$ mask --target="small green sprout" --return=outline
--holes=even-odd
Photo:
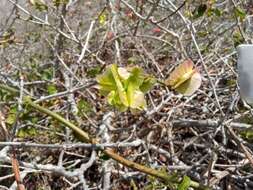
[[[115,64],[112,64],[107,67],[104,73],[97,77],[97,81],[99,85],[99,88],[101,95],[107,96],[107,100],[109,104],[117,108],[121,111],[125,111],[128,109],[130,109],[132,113],[136,113],[138,111],[144,110],[147,106],[145,98],[145,93],[150,90],[155,83],[156,79],[144,73],[142,69],[138,67],[131,67],[127,68],[119,67]]]

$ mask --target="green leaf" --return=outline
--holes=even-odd
[[[240,7],[236,7],[235,9],[235,13],[236,17],[239,17],[242,21],[246,16],[246,12],[242,9]]]
[[[26,128],[21,128],[18,132],[17,136],[21,138],[32,137],[32,136],[36,136],[38,133],[37,129],[34,127],[24,127]]]
[[[104,25],[105,25],[107,18],[106,13],[104,13],[100,15],[98,19],[99,20],[99,24],[103,26]]]
[[[101,153],[103,154],[99,156],[99,158],[105,161],[110,160],[110,157],[107,155],[103,153]]]
[[[207,12],[207,16],[209,17],[213,16],[220,17],[223,13],[221,9],[217,8],[214,8],[212,7],[208,9]]]
[[[137,62],[137,58],[135,57],[130,57],[129,59],[128,57],[127,63],[130,64],[136,64]]]
[[[12,113],[10,113],[7,117],[6,122],[7,124],[12,125],[13,125],[16,120],[16,114]]]
[[[0,35],[0,46],[5,47],[6,47],[10,44],[14,43],[15,41],[15,34],[14,30],[10,29],[4,32]]]
[[[50,69],[44,69],[42,72],[41,76],[42,80],[51,80],[53,77],[53,69],[49,68]]]
[[[108,95],[107,99],[108,97],[108,103],[111,105],[115,105],[116,104],[116,100],[115,95],[116,97],[116,92],[115,91],[111,91]]]
[[[82,99],[77,102],[78,113],[82,113],[82,112],[86,113],[90,113],[92,109],[92,106],[86,101]]]
[[[220,17],[222,15],[222,11],[220,9],[216,8],[211,10],[213,11],[212,12],[218,17]]]
[[[233,40],[235,47],[243,43],[244,42],[244,38],[242,36],[240,32],[234,32],[232,37],[233,39]]]
[[[193,18],[195,19],[200,17],[203,16],[207,9],[207,5],[206,4],[202,4],[200,5],[194,10],[193,14]]]
[[[99,89],[101,94],[105,96],[109,94],[111,90],[112,91],[116,91],[117,89],[116,83],[112,74],[111,70],[111,66],[107,66],[105,73],[97,76],[97,81],[99,85]]]
[[[111,105],[115,106],[121,111],[125,111],[127,108],[128,107],[123,104],[122,103],[120,98],[118,92],[114,91],[111,91],[108,95],[107,100],[108,98],[108,103]]]
[[[92,68],[91,68],[87,70],[87,74],[88,76],[93,78],[98,75],[101,71],[101,67],[97,66]]]
[[[138,188],[134,180],[132,178],[130,182],[131,189],[136,190],[138,190]]]
[[[191,181],[191,180],[188,176],[184,176],[183,179],[183,181],[179,184],[178,189],[179,190],[186,190],[190,187]]]
[[[127,96],[129,104],[129,106],[130,108],[142,110],[142,109],[146,108],[146,103],[144,95],[144,93],[139,90],[138,89],[138,88],[131,83],[130,83],[127,90]]]
[[[131,73],[126,69],[122,67],[118,68],[118,73],[121,79],[123,80],[127,80],[131,75]]]
[[[146,77],[140,87],[140,90],[145,93],[149,91],[154,85],[157,81],[155,78],[151,77],[147,77],[147,79]]]
[[[117,87],[117,91],[119,95],[121,101],[124,106],[125,104],[126,108],[129,104],[128,105],[127,95],[122,83],[121,82],[120,77],[118,73],[117,67],[114,63],[114,65],[112,65],[111,70],[113,76]]]
[[[51,84],[47,86],[47,90],[50,96],[51,95],[57,93],[57,89],[55,85],[53,84]]]
[[[134,91],[132,100],[131,101],[130,110],[132,114],[136,114],[141,113],[139,112],[147,107],[147,106],[145,98],[144,93],[140,92],[142,91],[135,90],[137,91]]]
[[[33,124],[37,124],[39,120],[39,118],[37,117],[32,117],[31,120],[32,125]]]
[[[133,109],[142,110],[145,108],[146,108],[146,103],[145,99],[144,94],[140,89],[140,87],[143,83],[145,78],[144,77],[143,71],[142,69],[137,67],[132,67],[134,68],[128,69],[131,71],[131,75],[128,79],[126,83],[128,85],[127,90],[127,96],[129,104],[129,107]]]
[[[59,6],[62,4],[67,4],[69,0],[53,0],[53,2],[54,6],[58,7]]]
[[[186,96],[191,96],[194,92],[198,90],[201,85],[201,74],[200,76],[199,72],[195,72],[192,76],[192,77],[182,84],[175,89],[178,92]]]
[[[253,131],[251,130],[245,130],[247,131],[242,131],[240,134],[242,137],[243,138],[252,142],[253,140]]]
[[[43,11],[48,10],[48,6],[46,4],[44,0],[30,0],[30,2],[35,8],[36,9],[40,11]]]
[[[201,85],[201,76],[197,69],[195,69],[192,61],[190,60],[185,60],[184,62],[174,69],[168,78],[166,79],[165,84],[171,87],[171,89],[173,89],[182,94],[186,96],[190,96],[191,95],[197,90],[198,90]]]
[[[129,108],[134,111],[137,110],[142,110],[146,108],[146,102],[144,93],[148,91],[153,85],[156,81],[152,77],[145,75],[142,69],[138,67],[134,67],[126,68],[120,67],[118,68],[116,64],[114,64],[107,67],[105,72],[97,77],[97,80],[99,85],[99,89],[101,94],[107,96],[107,100],[109,104],[115,106],[121,111],[125,111]]]
[[[194,66],[192,61],[190,60],[185,60],[183,63],[176,67],[170,75],[165,82],[169,87],[170,85],[172,89],[176,89],[177,88],[182,84],[188,80],[194,73],[194,69],[193,68]]]
[[[13,106],[10,110],[10,111],[6,119],[6,123],[10,125],[13,125],[16,120],[17,112],[17,106]]]
[[[135,87],[139,86],[137,87],[141,86],[144,81],[145,77],[142,69],[138,67],[134,67],[129,69],[131,73],[131,75],[128,80],[129,80],[129,82],[133,83],[133,85],[137,86]]]

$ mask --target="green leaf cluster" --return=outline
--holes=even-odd
[[[178,189],[179,190],[188,190],[188,188],[189,188],[191,184],[191,180],[188,176],[184,176],[182,182],[179,184]]]
[[[236,7],[235,9],[235,13],[236,17],[238,17],[242,22],[243,18],[244,20],[247,14],[244,10],[239,7]]]
[[[207,9],[207,5],[205,4],[201,4],[194,10],[193,14],[193,18],[195,19],[203,16],[205,13]]]
[[[149,176],[149,184],[143,189],[148,190],[152,190],[163,189],[168,188],[172,190],[187,190],[191,187],[196,187],[193,189],[197,188],[198,185],[193,182],[188,176],[183,176],[183,177],[180,181],[179,177],[180,178],[178,173],[174,173],[172,174],[171,174],[169,179],[166,183],[162,183],[152,176],[153,177]],[[161,172],[167,172],[162,169]],[[207,188],[203,188],[207,190],[209,189]]]
[[[97,79],[99,86],[100,93],[104,96],[106,96],[109,104],[114,106],[121,111],[126,111],[129,107],[133,114],[138,111],[142,110],[146,108],[146,101],[144,96],[146,92],[152,88],[156,81],[152,76],[146,75],[142,69],[138,67],[127,67],[129,68],[118,67],[115,63],[107,67],[104,73],[98,76]]]
[[[12,44],[15,40],[15,34],[14,36],[15,32],[11,29],[10,29],[7,31],[3,32],[3,34],[0,34],[0,46],[5,48],[6,47],[10,44]]]
[[[21,128],[18,132],[17,136],[20,138],[28,138],[33,137],[37,135],[38,135],[38,130],[34,127],[24,127],[26,128]]]
[[[98,21],[99,19],[99,24],[103,26],[104,25],[106,24],[107,17],[106,13],[103,13],[99,16]]]
[[[14,124],[17,118],[16,119],[17,115],[17,106],[15,105],[13,105],[10,110],[8,114],[6,119],[6,123],[11,126],[12,125]]]
[[[79,100],[77,104],[78,112],[79,115],[82,115],[82,113],[88,114],[92,112],[92,105],[88,102],[82,99],[80,100]]]
[[[48,9],[48,7],[45,1],[43,0],[30,0],[30,2],[34,7],[36,9],[40,11],[47,11]]]
[[[59,6],[62,4],[67,4],[69,0],[53,0],[54,6],[58,7]]]
[[[178,173],[175,172],[175,173],[170,174],[168,179],[166,181],[162,182],[158,180],[153,176],[148,176],[148,183],[145,187],[144,190],[152,190],[165,189],[169,189],[174,190],[178,189],[179,184],[178,183],[180,182]],[[159,169],[161,173],[167,174],[167,171],[165,167],[163,167]]]

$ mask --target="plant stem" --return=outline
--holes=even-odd
[[[54,119],[58,121],[66,126],[71,129],[79,135],[80,135],[81,139],[83,142],[87,142],[92,143],[92,139],[89,137],[88,133],[85,132],[81,129],[72,123],[65,119],[55,112],[53,112],[33,102],[28,96],[24,97],[24,103],[38,111],[50,116]]]
[[[81,129],[72,123],[68,121],[62,117],[58,114],[47,109],[33,102],[29,97],[25,97],[24,103],[38,111],[52,117],[54,119],[60,122],[78,134],[83,142],[95,143],[98,142],[94,139],[90,138],[89,134],[85,132]],[[170,176],[163,173],[163,172],[144,166],[128,160],[113,152],[113,149],[108,148],[103,150],[103,152],[113,159],[126,166],[137,170],[150,175],[155,176],[166,181],[170,180]]]
[[[105,151],[103,152],[111,158],[115,160],[123,165],[131,168],[142,172],[159,178],[166,182],[168,182],[169,181],[171,177],[165,173],[161,171],[150,168],[140,164],[134,162],[126,159],[119,155],[115,153],[114,153],[112,149],[107,148],[107,149],[103,150]]]
[[[16,95],[20,92],[18,90],[9,86],[2,84],[0,84],[0,91],[2,89],[11,93],[14,95]]]
[[[210,188],[206,186],[202,185],[199,183],[191,180],[190,184],[190,188],[191,187],[195,189],[202,190],[209,190]]]
[[[35,109],[35,110],[45,114],[49,116],[63,124],[67,127],[71,129],[75,132],[80,136],[82,141],[94,144],[98,143],[97,139],[92,139],[89,134],[81,129],[58,114],[43,107],[33,102],[29,96],[25,96],[24,99],[24,104],[25,104]],[[158,178],[164,181],[165,182],[170,182],[171,176],[161,171],[154,169],[148,167],[134,162],[126,159],[116,153],[111,148],[107,148],[105,149],[101,149],[103,152],[111,158],[125,166],[126,166],[139,171]],[[14,94],[18,94],[19,91],[14,88],[11,87],[3,84],[0,84],[0,89],[3,89],[9,92]],[[208,188],[199,184],[198,182],[192,181],[191,182],[191,187],[203,190],[207,190]]]

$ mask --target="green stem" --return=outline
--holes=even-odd
[[[80,140],[84,141],[82,142],[87,142],[92,143],[92,139],[89,137],[88,133],[85,132],[81,129],[72,123],[62,117],[58,114],[47,109],[33,102],[28,96],[24,97],[24,103],[29,106],[40,112],[50,116],[54,119],[58,121],[74,131],[75,132],[80,135],[81,139]]]
[[[85,132],[81,129],[65,119],[58,114],[47,109],[33,102],[29,97],[25,97],[24,102],[27,105],[42,113],[43,113],[51,117],[60,122],[78,134],[83,142],[96,143],[95,139],[90,138],[89,134]],[[128,160],[115,153],[114,153],[112,149],[107,148],[103,150],[105,154],[106,154],[113,159],[126,166],[153,176],[155,176],[164,180],[167,181],[170,179],[170,176],[160,171],[144,166]]]
[[[24,97],[24,104],[28,105],[36,110],[49,116],[65,125],[67,127],[71,129],[78,134],[83,142],[93,143],[97,143],[97,140],[90,137],[88,133],[85,132],[81,129],[58,114],[43,107],[33,102],[29,96],[25,96],[27,97]],[[111,158],[120,163],[126,166],[139,171],[150,175],[159,178],[164,181],[166,182],[170,182],[171,178],[171,176],[161,171],[147,167],[143,165],[134,162],[126,159],[116,153],[111,149],[107,148],[102,150],[103,152]],[[14,88],[1,84],[0,85],[0,89],[3,89],[10,92],[14,94],[18,94],[19,91]],[[206,190],[207,188],[194,181],[191,181],[191,186],[199,189]]]
[[[171,177],[164,172],[150,168],[140,164],[134,162],[126,159],[119,155],[115,153],[114,153],[112,149],[107,148],[107,149],[103,150],[105,151],[103,152],[111,158],[125,166],[129,167],[131,168],[142,172],[159,178],[166,182],[169,182],[171,178]]]
[[[210,188],[206,186],[202,185],[199,183],[191,180],[190,185],[192,187],[196,189],[203,190],[209,190]]]
[[[6,85],[2,84],[0,84],[0,91],[2,89],[11,93],[14,95],[20,94],[18,93],[20,92],[16,89]]]

